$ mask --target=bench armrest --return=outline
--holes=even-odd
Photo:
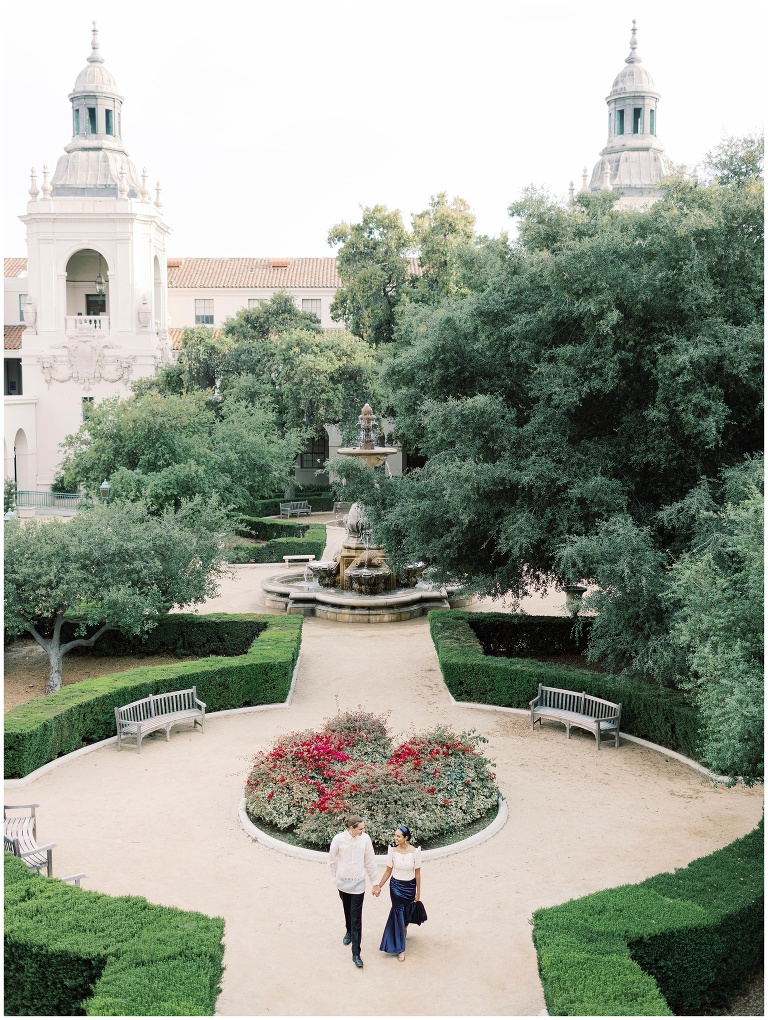
[[[76,886],[80,887],[80,882],[83,878],[87,877],[85,873],[81,873],[75,875],[64,877],[60,881],[67,882],[73,882]]]
[[[537,702],[539,702],[541,695],[537,695],[536,697],[529,702],[529,707],[533,707]]]
[[[206,703],[202,702],[200,699],[196,698],[195,697],[195,701],[198,706],[200,706],[204,711],[206,708]]]
[[[38,846],[30,850],[20,851],[19,850],[18,857],[23,858],[36,854],[42,851],[49,851],[56,847],[56,843],[51,843],[46,845]]]
[[[35,803],[30,804],[15,804],[11,805],[7,804],[4,804],[4,812],[14,809],[19,808],[32,808],[34,813],[35,808],[39,807],[39,804]]]

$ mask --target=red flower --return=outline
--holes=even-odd
[[[272,791],[268,794],[267,798],[268,800],[273,798],[274,796],[274,791]]]

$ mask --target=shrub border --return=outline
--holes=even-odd
[[[90,753],[117,742],[117,735],[78,749],[51,761],[23,777],[15,779],[4,779],[4,786],[8,789],[19,789],[34,781],[58,767]],[[220,718],[227,716],[282,709],[290,707],[301,660],[301,652],[299,652],[294,668],[286,701],[256,706],[251,706],[240,708],[223,710],[211,713],[206,713],[206,719]]]
[[[259,829],[249,818],[246,811],[244,796],[238,804],[237,812],[241,827],[250,838],[273,850],[277,850],[288,856],[304,860],[327,864],[328,852],[295,846],[271,836]],[[456,854],[472,848],[488,840],[503,828],[508,818],[508,808],[506,799],[500,795],[496,818],[483,829],[463,840],[445,846],[422,851],[422,859],[427,861]],[[387,855],[376,854],[376,859],[379,864],[386,865]]]
[[[68,961],[82,961],[87,967],[80,968],[79,983],[87,981],[86,971],[101,968],[89,992],[78,1002],[86,1015],[150,1015],[145,1010],[157,1001],[158,980],[167,988],[168,967],[183,970],[196,963],[203,974],[208,970],[211,983],[206,996],[203,980],[193,994],[184,997],[185,988],[168,989],[168,998],[162,1002],[164,1015],[190,1015],[190,1007],[204,1008],[193,1015],[214,1015],[222,981],[225,920],[202,912],[153,903],[140,895],[115,896],[66,884],[61,879],[42,877],[12,855],[4,852],[5,892],[17,887],[23,896],[15,903],[7,894],[4,903],[6,969],[12,963],[17,974],[31,961],[38,971],[48,963],[50,982],[60,980]],[[73,914],[87,919],[90,910],[103,921],[103,904],[119,918],[121,907],[141,911],[142,925],[124,934],[115,923],[108,944],[100,946],[98,935],[90,937],[79,923],[76,932],[67,931],[67,918]],[[175,919],[179,931],[176,955],[168,951],[168,935]],[[35,923],[27,904],[34,907],[36,902],[47,923],[42,925]],[[204,933],[184,934],[183,929],[196,922],[205,928]],[[34,1006],[35,993],[25,995],[25,1005]],[[70,1001],[83,987],[68,988]],[[6,983],[5,996],[12,990],[12,980]],[[154,925],[158,946],[151,940]],[[54,903],[54,915],[44,911]],[[29,992],[29,983],[24,981],[25,991]]]
[[[205,659],[169,666],[142,667],[94,679],[100,681],[113,680],[114,684],[109,689],[77,702],[75,706],[97,703],[104,697],[114,699],[115,691],[125,690],[125,704],[130,700],[132,679],[139,683],[139,697],[158,681],[167,680],[166,689],[181,689],[196,682],[198,687],[208,672],[213,676],[228,668],[237,671],[251,664],[260,665],[258,651],[265,650],[264,665],[274,666],[293,664],[286,698],[290,698],[297,671],[301,644],[302,620],[300,616],[281,616],[266,614],[209,614],[215,617],[263,620],[266,624],[244,655],[227,657],[218,656],[208,657],[208,669]],[[29,739],[33,739],[41,726],[57,726],[56,720],[62,718],[60,725],[66,726],[66,716],[72,696],[72,685],[55,694],[44,696],[48,707],[53,707],[54,713],[29,730]],[[41,770],[70,759],[70,755],[88,752],[116,740],[115,736],[84,745],[50,760],[23,776],[5,779],[6,784],[22,785],[42,774]],[[255,706],[246,706],[246,710],[286,706],[286,699]],[[55,712],[56,699],[64,695],[61,714]],[[286,640],[275,631],[290,636],[289,631],[295,631],[295,640]],[[206,619],[205,615],[189,614],[189,620]],[[6,740],[15,738],[14,734],[9,735],[6,728]],[[270,630],[277,641],[269,641]],[[211,717],[219,715],[217,711],[209,713]],[[236,708],[220,711],[240,711]],[[284,649],[287,655],[278,654]]]

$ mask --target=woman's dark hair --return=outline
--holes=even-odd
[[[402,832],[406,839],[406,840],[410,840],[411,832],[407,825],[403,824],[400,824],[395,828]]]

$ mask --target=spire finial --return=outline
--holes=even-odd
[[[156,194],[155,205],[157,208],[161,208],[163,204],[161,198],[161,187],[159,179],[156,183]]]
[[[37,186],[37,173],[35,167],[32,166],[30,175],[31,181],[31,185],[29,191],[30,196],[34,199],[39,195],[39,190]]]
[[[49,182],[50,171],[47,163],[43,165],[43,182],[41,190],[43,195],[46,199],[50,197],[52,192],[52,187]]]
[[[630,42],[630,52],[625,61],[627,63],[637,63],[642,62],[642,58],[637,51],[638,44],[637,37],[636,21],[633,18]]]
[[[580,190],[584,193],[589,191],[588,184],[588,170],[587,166],[584,166],[582,172],[582,185]]]
[[[571,211],[574,207],[575,201],[575,185],[572,179],[569,183],[569,197],[568,206]]]
[[[148,172],[146,167],[143,167],[142,174],[140,196],[143,201],[149,201],[150,195],[148,184]]]
[[[118,193],[119,198],[123,199],[128,197],[127,173],[126,170],[125,163],[121,161],[119,170]]]
[[[610,181],[610,167],[608,162],[604,160],[603,164],[602,175],[603,179],[601,187],[601,190],[606,191],[613,191]]]
[[[99,51],[99,45],[98,30],[96,26],[96,21],[93,21],[92,37],[91,44],[91,53],[87,59],[89,63],[103,63],[104,61]]]

